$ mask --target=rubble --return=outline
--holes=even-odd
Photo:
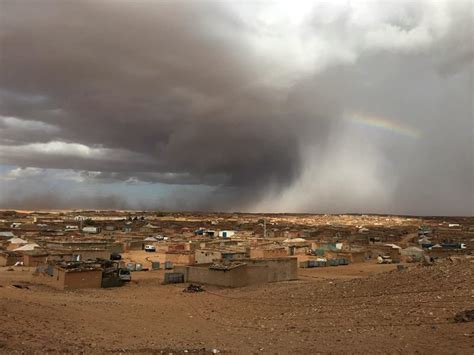
[[[465,310],[457,313],[454,317],[455,322],[470,322],[474,321],[474,309],[468,309],[470,310]]]
[[[188,293],[192,293],[203,292],[204,290],[204,289],[201,285],[191,284],[190,284],[182,291]]]

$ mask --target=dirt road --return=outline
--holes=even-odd
[[[237,289],[222,289],[207,287],[205,292],[190,294],[182,292],[184,285],[161,285],[162,272],[150,272],[134,275],[135,281],[125,287],[112,289],[95,289],[65,292],[34,284],[29,270],[0,271],[0,352],[74,352],[99,353],[110,352],[155,353],[214,352],[247,354],[256,353],[284,354],[293,353],[447,353],[473,354],[474,349],[474,323],[455,323],[452,319],[458,311],[474,308],[473,295],[474,285],[473,262],[469,259],[449,261],[430,267],[417,266],[401,272],[370,266],[370,272],[347,268],[345,278],[343,267],[334,268],[332,278],[328,267],[323,271],[313,269],[303,271],[301,280]],[[10,286],[14,283],[28,285],[29,289],[20,289]]]

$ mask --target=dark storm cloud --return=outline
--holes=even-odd
[[[103,1],[78,2],[48,1],[24,2],[0,0],[0,163],[20,166],[78,170],[85,179],[106,183],[117,181],[216,186],[213,195],[190,203],[185,191],[180,193],[183,208],[242,209],[270,209],[298,211],[356,211],[473,214],[472,74],[472,3],[451,1],[438,8],[428,2],[387,3],[372,10],[316,3],[297,32],[290,26],[277,31],[252,12],[240,12],[225,2]],[[393,134],[386,139],[377,134],[358,137],[345,117],[356,111],[388,118],[423,133],[418,141],[410,142]],[[361,189],[360,177],[378,187]],[[169,204],[180,209],[175,200]],[[342,145],[353,147],[344,151]]]
[[[155,172],[159,182],[162,173],[187,174],[186,182],[215,183],[215,176],[223,177],[222,182],[243,186],[250,184],[260,185],[270,179],[283,184],[292,178],[299,164],[294,133],[287,118],[283,116],[272,90],[239,90],[257,75],[246,54],[245,44],[230,36],[221,36],[217,30],[233,32],[239,21],[227,21],[227,14],[215,4],[126,2],[113,3],[108,2],[72,3],[42,1],[32,4],[4,1],[2,5],[2,61],[0,69],[3,90],[9,95],[2,95],[2,115],[41,121],[58,128],[58,132],[44,133],[41,140],[31,135],[32,142],[55,141],[80,143],[87,146],[122,150],[135,157],[131,160],[124,154],[121,168],[105,159],[98,161],[80,158],[72,168],[110,172],[121,171],[124,178],[137,177],[136,171],[152,177]],[[23,154],[3,154],[2,160],[9,164],[61,168],[71,168],[71,161],[62,155]],[[29,139],[5,132],[1,139],[23,143]],[[44,98],[37,103],[33,98],[39,95]]]
[[[128,205],[125,200],[113,195],[83,196],[66,197],[58,195],[54,190],[50,192],[33,192],[28,195],[11,194],[6,198],[1,200],[1,206],[4,208],[19,209],[25,209],[25,207],[32,210],[39,209],[127,209]]]

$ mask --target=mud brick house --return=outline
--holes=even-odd
[[[288,251],[286,248],[282,247],[283,248],[254,248],[250,249],[249,254],[251,259],[263,259],[284,257],[288,256]]]
[[[43,272],[37,273],[38,281],[42,283],[61,290],[67,290],[89,288],[101,288],[102,282],[103,269],[98,265],[80,265],[76,266],[73,264],[68,264],[67,263],[54,265],[53,264],[45,265]]]
[[[195,250],[195,260],[196,264],[202,264],[211,263],[215,260],[219,260],[222,258],[222,254],[220,251],[216,250],[212,250],[198,249],[200,250]]]
[[[191,251],[186,251],[159,251],[153,254],[153,258],[163,264],[166,262],[170,262],[174,265],[178,264],[179,265],[189,265],[195,263],[195,253]]]
[[[214,285],[225,287],[239,287],[270,282],[286,281],[298,279],[297,258],[287,257],[285,258],[263,259],[245,259],[240,261],[206,264],[175,267],[175,272],[183,273],[185,282]]]
[[[13,251],[9,251],[5,250],[4,251],[0,251],[0,266],[11,266],[15,264],[16,262],[21,260],[21,256],[17,253]]]
[[[60,252],[38,251],[29,251],[23,253],[22,258],[24,266],[32,267],[36,267],[49,261],[72,261],[72,252]]]

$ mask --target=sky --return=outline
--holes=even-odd
[[[473,87],[474,55],[473,0],[306,1],[108,0],[80,1],[46,0],[28,1],[0,0],[0,208],[35,209],[77,208],[321,213],[377,213],[427,215],[474,215],[474,120]]]

